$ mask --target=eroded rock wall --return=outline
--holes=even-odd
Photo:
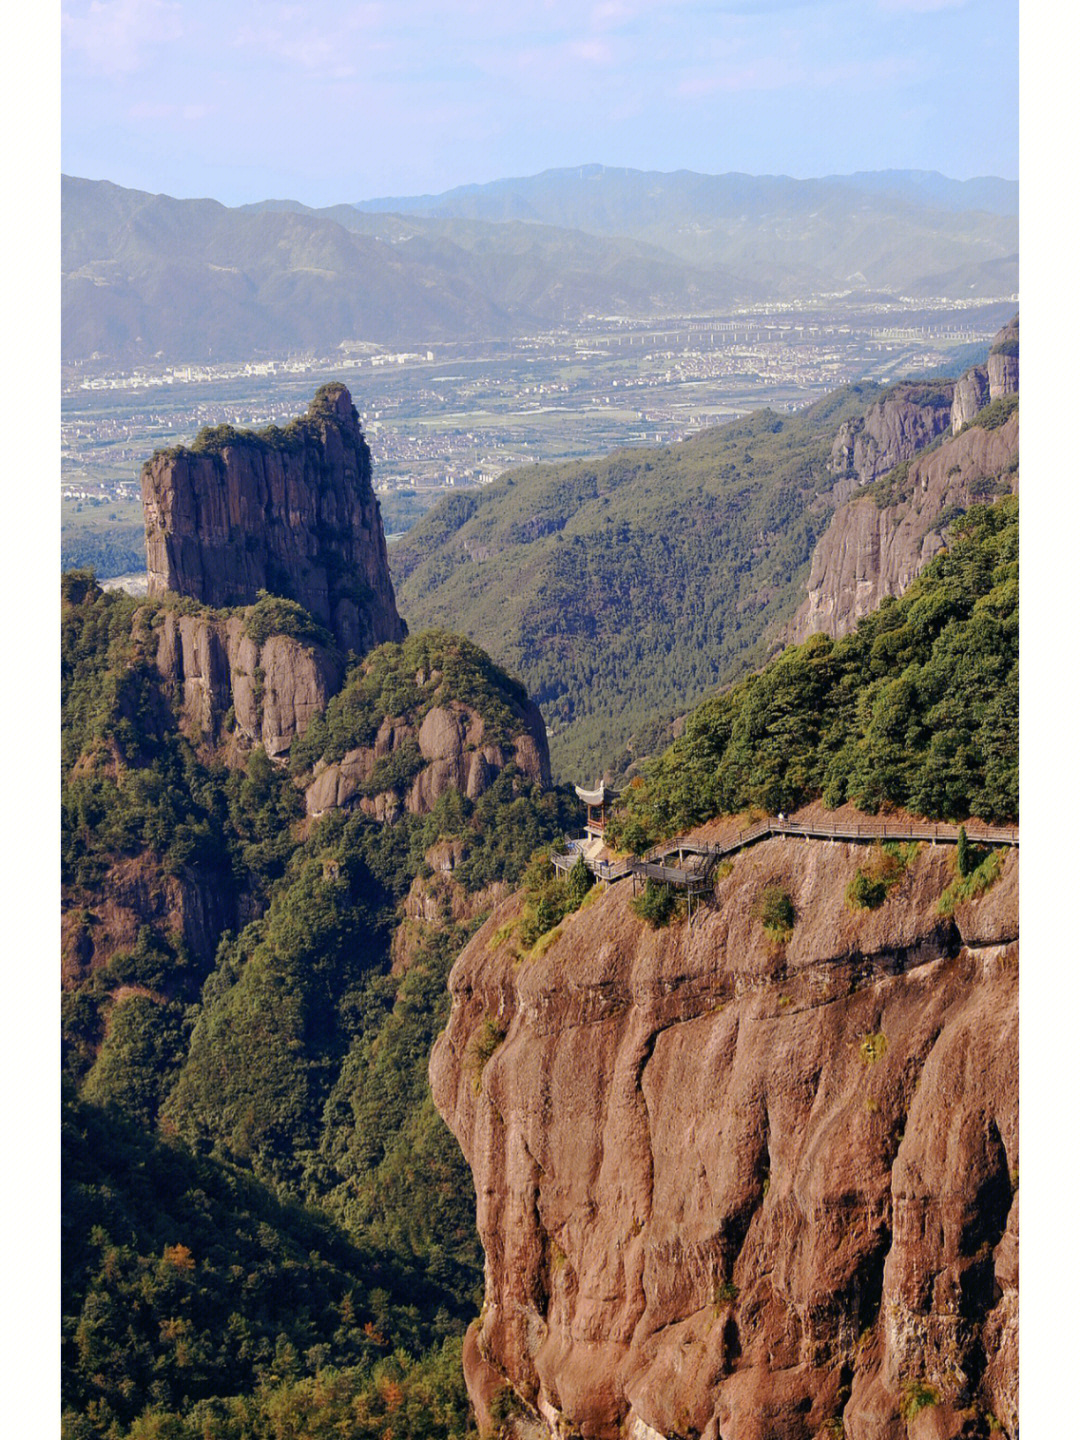
[[[403,813],[429,814],[442,795],[454,788],[470,799],[477,799],[508,764],[515,764],[526,781],[550,784],[550,767],[545,728],[541,712],[531,701],[520,707],[521,730],[508,741],[492,742],[486,738],[483,716],[466,703],[457,701],[430,709],[417,729],[399,717],[385,717],[372,745],[355,747],[334,763],[318,762],[304,794],[308,815],[316,819],[330,809],[357,806],[381,820],[394,821]],[[380,765],[408,745],[415,745],[420,760],[406,788],[379,784]]]
[[[1019,321],[1018,316],[995,337],[987,367],[975,367],[934,395],[925,384],[899,387],[859,420],[844,422],[833,445],[832,464],[839,477],[832,496],[838,507],[812,555],[807,597],[789,628],[788,638],[797,644],[818,632],[837,637],[851,630],[887,596],[900,596],[928,562],[945,547],[945,533],[951,520],[973,505],[1019,489],[1019,413],[992,430],[966,426],[992,400],[1019,392]],[[940,406],[947,389],[952,393],[951,410]],[[874,480],[882,482],[864,496],[858,490]],[[884,485],[891,488],[889,496],[876,493]],[[950,438],[938,438],[951,428]],[[921,395],[922,411],[914,402]]]
[[[190,615],[167,610],[163,612],[156,662],[168,694],[177,702],[181,725],[189,735],[215,741],[222,738],[229,709],[233,712],[232,736],[242,745],[261,744],[272,758],[281,758],[340,686],[345,664],[339,654],[322,646],[283,635],[273,635],[260,644],[250,637],[243,616]]]
[[[1015,854],[994,888],[946,920],[936,905],[952,874],[949,849],[924,847],[882,909],[851,913],[844,890],[867,852],[857,846],[773,839],[743,853],[696,921],[653,932],[632,913],[630,884],[620,882],[568,920],[546,952],[520,959],[507,932],[521,901],[504,901],[462,954],[451,973],[452,1015],[430,1061],[433,1094],[473,1169],[486,1262],[485,1307],[465,1346],[467,1382],[482,1420],[507,1384],[549,1428],[609,1440],[624,1434],[716,1440],[802,1440],[842,1433],[854,1440],[988,1435],[989,1418],[1015,1436],[1017,1344],[1017,931]],[[790,893],[799,917],[786,945],[771,941],[754,915],[757,896],[770,883]],[[493,1026],[504,1037],[484,1064]],[[921,1396],[910,1432],[904,1413]]]
[[[371,460],[349,392],[343,385],[323,387],[304,418],[287,431],[227,439],[216,445],[158,453],[143,466],[141,481],[147,540],[148,595],[176,592],[216,608],[252,604],[260,589],[295,600],[332,632],[341,648],[362,654],[378,644],[402,639],[406,630],[396,608],[378,503],[371,485]]]
[[[945,547],[945,531],[950,520],[975,502],[1018,491],[1019,419],[1017,414],[994,430],[971,428],[911,462],[896,502],[883,505],[875,495],[857,495],[839,507],[812,555],[807,598],[795,616],[790,637],[796,644],[819,632],[835,637],[847,633],[887,596],[900,596],[931,559]]]
[[[1019,316],[1017,316],[997,334],[991,347],[986,366],[974,367],[965,373],[956,384],[951,417],[951,429],[955,435],[991,400],[1019,393]]]
[[[851,476],[856,486],[866,485],[914,455],[949,427],[953,401],[953,383],[946,380],[939,385],[913,384],[897,386],[868,410],[864,416],[845,422],[838,432],[831,451],[831,467],[837,474]]]

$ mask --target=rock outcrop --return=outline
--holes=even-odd
[[[143,928],[151,925],[159,934],[180,937],[198,966],[209,971],[222,931],[252,917],[241,913],[242,899],[222,877],[201,867],[186,867],[177,873],[166,873],[155,856],[147,853],[119,859],[109,868],[92,897],[92,904],[64,904],[61,926],[62,985],[71,991],[94,972],[103,968],[118,950],[133,949]]]
[[[905,382],[892,388],[861,417],[845,422],[838,432],[831,451],[830,463],[834,473],[852,479],[858,487],[866,485],[914,455],[949,427],[953,401],[953,383],[945,382]]]
[[[414,877],[405,901],[405,913],[395,932],[392,944],[392,973],[401,974],[407,971],[426,940],[452,924],[468,924],[487,914],[510,893],[510,886],[503,880],[494,881],[474,891],[469,891],[454,874],[465,857],[465,846],[461,838],[445,839],[440,840],[425,853],[425,870]]]
[[[993,888],[946,919],[937,904],[953,874],[949,848],[922,847],[881,909],[851,913],[844,896],[866,849],[775,838],[742,853],[694,924],[653,931],[633,914],[629,882],[613,886],[564,922],[544,952],[518,957],[512,933],[521,898],[502,903],[459,957],[451,975],[452,1013],[429,1064],[433,1095],[473,1170],[486,1267],[485,1307],[465,1342],[466,1381],[481,1420],[516,1406],[534,1416],[530,1433],[579,1434],[589,1440],[699,1436],[706,1440],[895,1440],[1017,1434],[1017,866],[1014,852]],[[798,916],[787,944],[769,938],[756,915],[765,886],[784,888]]]
[[[930,392],[925,384],[898,388],[869,410],[862,421],[844,423],[833,444],[832,465],[839,477],[832,493],[838,507],[812,555],[807,597],[789,628],[788,638],[797,644],[816,632],[836,637],[849,631],[887,596],[899,596],[944,545],[948,524],[972,504],[1018,490],[1019,466],[1018,413],[1003,414],[973,426],[972,421],[991,401],[1019,394],[1019,317],[996,336],[987,367],[974,367],[954,383],[947,382]],[[923,394],[923,408],[914,405],[913,395]],[[951,410],[944,402],[951,393]]]
[[[989,396],[991,400],[1019,392],[1019,318],[1018,316],[996,336],[988,356],[987,369]]]
[[[973,367],[956,382],[951,417],[951,427],[954,434],[959,433],[963,426],[971,422],[977,413],[992,400],[1019,393],[1019,315],[996,335],[989,353],[986,366]]]
[[[401,717],[385,717],[372,745],[352,748],[338,762],[317,764],[305,792],[306,812],[315,819],[330,809],[357,807],[381,820],[394,821],[403,813],[428,814],[443,794],[454,788],[473,801],[479,797],[508,764],[515,764],[526,782],[551,783],[545,725],[539,710],[531,701],[520,707],[520,731],[507,741],[486,740],[483,716],[465,702],[455,701],[428,710],[417,730]],[[379,773],[393,773],[385,764],[408,747],[415,749],[414,772],[404,784],[380,786]]]
[[[990,398],[989,381],[986,367],[972,367],[956,382],[950,419],[952,434],[958,434],[963,427],[974,419],[975,415],[989,403]]]
[[[991,431],[973,427],[911,462],[904,475],[896,477],[895,500],[882,504],[884,496],[858,494],[838,508],[812,555],[807,597],[792,623],[791,638],[797,644],[816,632],[836,637],[849,631],[887,596],[899,596],[945,544],[945,532],[950,521],[975,502],[1018,490],[1018,413]]]
[[[260,644],[250,636],[243,615],[183,614],[166,609],[163,613],[156,662],[167,692],[176,703],[182,727],[190,736],[215,741],[223,740],[228,712],[232,709],[232,736],[244,746],[261,743],[271,758],[281,758],[338,689],[344,672],[344,661],[335,650],[285,635],[272,635]]]
[[[348,390],[338,383],[321,387],[306,414],[284,430],[239,433],[228,426],[202,432],[192,447],[160,452],[142,467],[142,491],[147,540],[148,593],[151,597],[172,591],[217,608],[251,604],[261,590],[295,600],[332,632],[341,648],[362,654],[381,642],[402,639],[407,630],[396,609],[378,503],[372,488],[370,455]]]

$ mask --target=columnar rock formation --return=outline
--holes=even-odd
[[[223,740],[226,717],[232,710],[233,738],[244,748],[260,743],[271,758],[281,758],[340,686],[344,668],[342,657],[332,649],[285,635],[271,635],[261,644],[251,637],[243,615],[182,614],[164,610],[155,662],[187,734],[211,741]]]
[[[791,636],[797,644],[816,632],[836,637],[849,631],[887,596],[899,596],[945,544],[944,534],[950,519],[976,502],[1018,489],[1018,413],[992,431],[974,427],[911,462],[902,479],[898,476],[893,503],[880,503],[889,497],[857,494],[847,503],[839,506],[812,555],[807,597],[793,621]]]
[[[955,435],[991,400],[1019,392],[1019,317],[1017,316],[996,336],[988,357],[987,365],[975,367],[965,373],[956,384],[951,417],[951,429]]]
[[[227,426],[202,432],[192,447],[160,452],[143,466],[142,486],[150,596],[173,591],[219,608],[254,603],[260,590],[294,599],[332,631],[341,648],[363,653],[381,642],[402,639],[407,629],[397,613],[378,504],[372,488],[370,455],[348,390],[341,383],[321,387],[306,414],[284,430],[239,433]]]
[[[702,1436],[702,1440],[899,1440],[1017,1433],[1017,931],[1015,854],[990,892],[943,919],[936,902],[953,875],[945,848],[923,848],[884,907],[852,914],[844,892],[867,852],[855,846],[773,839],[741,854],[694,925],[652,931],[630,911],[630,883],[615,885],[566,921],[543,953],[515,954],[518,896],[502,903],[459,958],[451,975],[452,1015],[430,1061],[433,1094],[473,1169],[486,1266],[485,1306],[465,1345],[466,1380],[482,1421],[516,1394],[544,1422],[536,1432],[600,1439]],[[792,896],[798,919],[786,944],[770,938],[755,915],[764,887],[780,886]]]

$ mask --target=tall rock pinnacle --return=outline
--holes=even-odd
[[[150,596],[172,591],[216,607],[253,604],[260,589],[295,600],[332,631],[341,647],[362,653],[383,642],[401,640],[408,631],[396,608],[378,503],[371,484],[371,458],[350,393],[344,385],[332,382],[319,388],[306,413],[283,428],[239,432],[226,425],[201,431],[193,445],[156,453],[144,466],[141,476]]]

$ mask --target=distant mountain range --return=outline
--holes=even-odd
[[[744,284],[753,278],[785,294],[864,285],[918,294],[961,293],[999,273],[992,263],[1014,260],[1017,247],[1018,185],[991,177],[963,182],[933,172],[887,171],[804,180],[781,176],[650,172],[590,165],[455,189],[438,196],[393,197],[358,203],[356,208],[370,212],[446,218],[543,223],[608,236],[630,237],[659,246],[691,264],[728,267]],[[1000,293],[995,278],[988,293]]]
[[[63,358],[203,360],[332,348],[347,338],[395,344],[494,338],[576,320],[586,313],[659,314],[837,290],[884,290],[911,295],[984,296],[1015,293],[1018,283],[1016,184],[991,178],[961,182],[922,172],[881,172],[817,180],[621,170],[588,166],[427,196],[384,199],[314,210],[286,199],[231,209],[212,200],[182,200],[66,176],[62,185]]]

